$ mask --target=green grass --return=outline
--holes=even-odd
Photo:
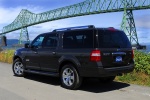
[[[117,76],[115,80],[121,82],[123,82],[131,84],[135,84],[145,86],[150,86],[150,75],[140,72],[136,72],[134,71],[131,73],[125,74],[122,76]]]
[[[117,76],[115,80],[117,81],[133,84],[143,85],[146,86],[150,86],[150,54],[147,54],[139,51],[135,51],[135,68],[133,72],[126,74],[125,74],[122,76]],[[13,53],[14,55],[14,50],[4,50],[6,51],[1,51],[0,54],[0,62],[11,63],[12,63]]]
[[[148,53],[144,53],[139,51],[135,51],[135,58],[134,56],[135,62],[135,71],[138,72],[142,72],[147,74],[150,75],[150,53],[146,54]]]
[[[135,51],[135,58],[134,56],[135,64],[135,68],[133,72],[126,74],[125,74],[122,76],[118,76],[117,75],[116,80],[119,81],[132,84],[144,85],[145,86],[150,86],[150,53],[148,54],[138,51]]]

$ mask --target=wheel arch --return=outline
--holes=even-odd
[[[76,69],[80,76],[80,72],[78,68],[79,67],[81,67],[80,63],[76,62],[75,61],[66,59],[66,60],[61,61],[61,63],[59,65],[59,73],[60,73],[63,66],[67,64],[72,64],[75,69]]]
[[[20,59],[22,63],[24,61],[20,58],[22,57],[16,56],[14,56],[13,59],[14,62],[16,59]]]

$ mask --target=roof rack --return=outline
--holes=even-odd
[[[95,26],[93,25],[85,25],[87,26],[83,26],[71,27],[58,29],[53,30],[53,32],[62,31],[69,30],[82,29],[95,28]]]

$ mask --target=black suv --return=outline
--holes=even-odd
[[[61,79],[62,86],[69,89],[77,89],[81,85],[83,77],[95,77],[99,78],[102,82],[109,82],[113,81],[116,75],[120,75],[123,73],[127,73],[133,71],[134,67],[134,53],[132,49],[131,45],[127,37],[124,32],[113,28],[112,27],[108,28],[95,28],[92,24],[87,26],[71,27],[69,28],[57,29],[50,32],[38,35],[32,42],[31,44],[25,44],[25,47],[20,49],[16,50],[14,55],[12,68],[15,75],[18,76],[23,76],[27,73],[31,73],[38,74],[60,77]]]

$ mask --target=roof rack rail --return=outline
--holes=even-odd
[[[53,32],[60,31],[70,30],[81,29],[94,28],[96,27],[93,25],[85,25],[87,26],[83,26],[71,27],[58,29],[53,30]]]

